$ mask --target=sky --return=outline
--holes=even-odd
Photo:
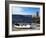
[[[40,12],[40,8],[32,7],[19,7],[15,6],[17,7],[12,7],[12,14],[16,14],[23,15],[36,15],[37,12]]]

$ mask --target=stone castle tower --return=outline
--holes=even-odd
[[[36,15],[37,16],[39,16],[39,12],[37,10]]]

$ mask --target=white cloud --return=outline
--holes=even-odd
[[[13,10],[12,14],[21,14],[21,13],[23,9],[18,7],[13,7],[12,12]]]

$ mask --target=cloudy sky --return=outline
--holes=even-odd
[[[14,6],[16,7],[12,7],[12,14],[16,14],[23,15],[36,15],[37,12],[40,12],[40,8],[30,7],[20,7]]]

